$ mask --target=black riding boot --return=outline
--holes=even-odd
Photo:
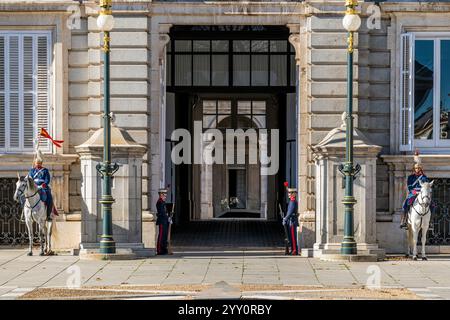
[[[47,221],[52,221],[51,215],[53,207],[53,203],[52,202],[48,202],[46,210],[47,216]]]
[[[401,223],[400,228],[403,229],[407,229],[407,214],[408,214],[406,210],[402,215],[401,219]]]

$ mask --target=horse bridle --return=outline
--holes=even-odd
[[[430,206],[428,206],[428,209],[422,214],[417,211],[414,207],[414,204],[412,207],[415,212],[420,216],[423,217],[432,211],[430,209],[431,203],[431,198],[428,196],[421,197],[430,200]],[[419,196],[416,199],[417,203],[423,208],[425,208],[425,206],[424,202],[420,203]]]
[[[25,199],[29,199],[35,196],[39,191],[39,188],[33,195],[29,196],[25,196],[24,193],[24,192],[26,189],[27,188],[26,183],[25,184],[24,182],[22,186],[18,188],[18,193],[20,190],[20,193],[19,197],[22,196],[24,196]],[[39,199],[32,207],[27,206],[25,202],[25,205],[26,207],[32,210],[41,202],[40,196]],[[23,190],[21,187],[23,186]]]

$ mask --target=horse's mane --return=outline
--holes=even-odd
[[[27,178],[25,178],[27,182],[27,188],[32,191],[35,191],[36,190],[36,186],[32,178],[28,176],[25,177]]]

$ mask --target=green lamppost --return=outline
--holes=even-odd
[[[356,10],[358,4],[357,0],[346,0],[346,5],[347,9],[343,21],[343,26],[348,32],[347,74],[347,100],[346,123],[346,152],[345,163],[340,166],[340,170],[343,174],[345,179],[345,193],[343,201],[344,207],[344,237],[341,246],[341,254],[357,254],[357,246],[354,237],[354,206],[356,202],[353,193],[354,178],[360,169],[359,165],[354,166],[353,159],[353,118],[352,114],[353,110],[353,50],[354,33],[358,30],[361,24],[361,20]]]
[[[111,188],[112,176],[118,169],[118,164],[111,164],[111,125],[110,102],[110,33],[114,24],[114,19],[111,10],[111,0],[100,0],[100,11],[97,21],[97,25],[100,31],[104,32],[104,42],[103,46],[104,56],[104,104],[103,125],[104,131],[103,162],[98,164],[96,168],[101,175],[103,184],[102,189],[102,196],[99,202],[102,206],[103,222],[103,230],[100,242],[100,254],[111,254],[116,252],[115,241],[113,240],[112,215],[112,206],[114,200],[111,194]]]

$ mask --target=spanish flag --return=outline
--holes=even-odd
[[[50,140],[51,140],[53,144],[57,147],[61,147],[61,144],[65,141],[61,140],[54,140],[44,128],[41,128],[40,132],[40,136],[41,136]]]

